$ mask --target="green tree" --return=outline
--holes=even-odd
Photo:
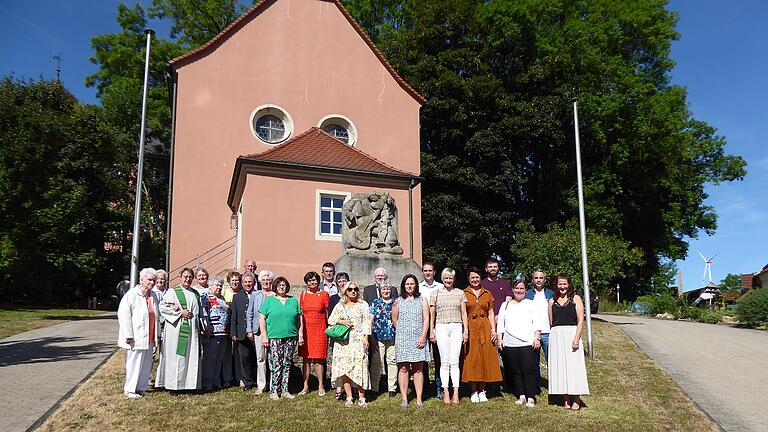
[[[719,286],[720,286],[721,290],[734,291],[739,291],[742,287],[742,279],[740,275],[728,273],[720,282]]]
[[[517,235],[511,253],[517,263],[515,271],[530,276],[535,270],[542,270],[551,278],[558,273],[567,273],[578,290],[583,291],[581,276],[582,270],[579,229],[576,221],[572,220],[563,225],[553,224],[549,225],[545,232],[537,232],[529,220],[519,221],[516,227]],[[638,248],[630,247],[629,243],[613,236],[588,230],[587,234],[588,266],[591,287],[603,295],[608,292],[609,287],[615,286],[615,282],[624,278],[636,267],[642,264],[642,251]]]
[[[561,224],[575,217],[577,211],[572,101],[579,100],[587,224],[593,231],[621,239],[642,250],[645,264],[633,268],[622,285],[637,288],[649,285],[653,276],[664,272],[663,263],[686,256],[686,238],[716,230],[716,213],[705,201],[704,184],[741,179],[745,173],[743,159],[725,153],[725,140],[710,126],[693,118],[687,106],[685,89],[671,84],[669,76],[674,63],[669,56],[671,42],[676,38],[676,16],[665,9],[666,1],[646,0],[629,2],[528,0],[512,2],[469,0],[432,0],[385,2],[390,13],[372,14],[369,0],[349,0],[350,9],[362,15],[365,27],[405,79],[428,99],[422,110],[422,174],[425,178],[423,211],[425,256],[459,267],[480,263],[486,256],[495,255],[512,267],[510,248],[515,242],[517,220],[530,220],[536,231],[543,233],[551,222]]]
[[[152,6],[145,10],[139,3],[131,7],[121,3],[117,9],[117,21],[121,28],[119,33],[94,36],[91,41],[94,51],[91,62],[99,66],[99,70],[86,78],[86,85],[96,87],[110,124],[119,132],[119,144],[127,154],[138,155],[144,63],[146,54],[146,36],[143,29],[153,26],[171,26],[170,40],[157,36],[153,37],[151,49],[147,115],[147,140],[142,189],[144,195],[142,204],[141,261],[157,266],[164,262],[165,232],[167,221],[166,213],[168,204],[169,158],[172,124],[167,69],[169,61],[206,42],[233,22],[244,10],[243,2],[232,0],[154,0]],[[133,156],[121,169],[129,175],[127,180],[135,185],[137,157]],[[132,211],[133,203],[132,199],[123,211]],[[127,231],[120,234],[127,239]],[[129,194],[135,195],[135,187]],[[127,243],[124,248],[131,249]]]
[[[121,258],[105,251],[105,242],[114,241],[112,235],[128,222],[127,215],[118,209],[125,207],[120,198],[127,196],[126,185],[120,172],[124,155],[116,145],[116,135],[106,119],[102,109],[95,106],[83,106],[58,82],[36,81],[22,81],[7,77],[0,82],[0,157],[3,162],[0,168],[0,272],[3,276],[0,286],[0,295],[15,301],[48,302],[73,302],[75,289],[84,289],[88,278],[103,287],[110,281],[109,271]]]

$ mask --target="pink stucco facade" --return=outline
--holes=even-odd
[[[273,147],[255,138],[250,125],[255,107],[271,104],[283,107],[293,120],[292,137],[317,125],[324,116],[335,114],[350,119],[358,132],[355,148],[394,168],[418,175],[420,171],[419,134],[419,111],[421,104],[386,67],[334,2],[319,0],[276,0],[257,7],[246,15],[241,24],[222,34],[212,46],[173,63],[177,83],[170,260],[170,268],[174,268],[235,234],[230,225],[231,210],[226,202],[237,156],[260,153]],[[295,280],[306,271],[318,269],[322,261],[333,261],[342,253],[339,241],[317,240],[315,235],[317,190],[328,190],[352,193],[388,190],[398,202],[400,242],[409,257],[408,190],[346,185],[333,181],[313,181],[276,177],[250,175],[243,195],[238,265],[246,258],[255,258],[261,269],[266,268]],[[421,197],[419,185],[413,191],[414,260],[421,262]]]

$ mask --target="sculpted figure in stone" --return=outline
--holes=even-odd
[[[397,234],[396,209],[394,199],[386,192],[375,192],[368,194],[357,194],[344,204],[342,210],[344,219],[343,240],[343,246],[347,252],[360,252],[392,254],[402,254],[403,250],[399,245]]]

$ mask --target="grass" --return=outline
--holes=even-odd
[[[398,407],[399,398],[382,397],[371,402],[368,409],[347,408],[329,396],[320,399],[315,393],[289,401],[272,402],[265,395],[259,396],[233,388],[214,393],[173,397],[162,391],[148,393],[146,397],[131,401],[122,395],[124,372],[124,354],[119,350],[42,425],[42,431],[89,430],[93,431],[116,430],[146,431],[191,429],[223,431],[274,430],[317,431],[328,430],[442,430],[516,430],[549,432],[553,430],[617,431],[717,431],[715,424],[705,416],[650,358],[640,351],[624,333],[612,324],[596,321],[593,326],[596,360],[587,360],[591,395],[584,398],[587,407],[578,412],[571,412],[547,403],[546,393],[541,396],[538,406],[532,409],[515,405],[512,396],[495,397],[485,404],[472,404],[464,397],[460,407],[444,406],[436,399],[426,400],[426,408],[403,410]]]
[[[104,311],[81,309],[50,309],[26,308],[8,305],[0,305],[0,339],[26,331],[50,326],[68,321],[75,320],[97,315],[102,314]]]

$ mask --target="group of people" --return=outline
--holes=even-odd
[[[516,403],[534,408],[541,381],[539,362],[541,350],[548,365],[549,395],[562,395],[565,408],[577,410],[582,406],[580,395],[589,394],[581,335],[584,319],[584,305],[567,275],[557,274],[552,281],[554,290],[546,287],[546,276],[542,271],[533,272],[531,288],[523,278],[511,282],[499,277],[499,261],[490,258],[485,264],[485,274],[477,267],[467,269],[468,286],[462,290],[455,287],[456,271],[445,267],[438,283],[433,262],[423,262],[421,282],[415,274],[406,274],[397,286],[389,285],[386,268],[377,268],[374,273],[374,284],[362,287],[343,272],[337,274],[333,263],[322,264],[321,273],[307,272],[303,280],[306,288],[292,296],[290,281],[267,270],[256,273],[256,262],[246,260],[244,273],[229,272],[226,285],[218,275],[210,278],[206,269],[182,269],[180,286],[166,289],[167,272],[146,268],[140,272],[140,283],[124,295],[119,306],[119,346],[126,349],[126,379],[123,393],[130,398],[142,397],[148,388],[154,351],[160,352],[154,387],[173,392],[188,390],[213,390],[237,385],[260,394],[268,391],[270,399],[294,398],[287,388],[296,350],[302,359],[303,386],[299,396],[310,393],[310,377],[313,369],[318,381],[317,396],[326,396],[326,363],[330,359],[330,383],[346,406],[367,406],[366,391],[379,392],[382,379],[386,377],[386,391],[390,397],[401,396],[401,408],[409,408],[408,391],[412,381],[416,408],[423,407],[425,391],[429,388],[429,363],[434,359],[436,395],[447,405],[460,403],[459,389],[462,382],[469,386],[471,403],[487,402],[486,384],[499,383],[516,397]],[[329,338],[326,329],[342,326],[344,335]]]

